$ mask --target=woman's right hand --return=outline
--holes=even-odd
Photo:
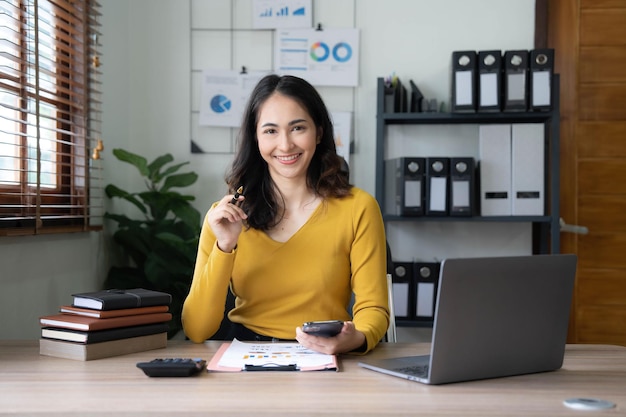
[[[208,223],[217,240],[217,244],[220,250],[224,252],[232,252],[236,246],[240,234],[243,228],[243,220],[248,219],[246,214],[238,205],[230,203],[234,195],[230,194],[222,198],[219,203],[208,211],[207,218]],[[246,198],[240,194],[237,201],[242,201]]]

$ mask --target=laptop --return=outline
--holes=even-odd
[[[505,257],[488,257],[444,260],[441,265],[434,321],[430,355],[401,357],[388,359],[364,358],[358,365],[364,368],[427,384],[442,384],[550,371],[560,369],[563,362],[576,269],[577,257],[572,254],[554,254]]]

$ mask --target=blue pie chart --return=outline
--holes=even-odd
[[[230,109],[232,104],[230,99],[223,95],[215,95],[210,102],[210,106],[212,110],[216,113],[222,113],[226,112]]]

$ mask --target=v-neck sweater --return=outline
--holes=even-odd
[[[205,218],[201,232],[195,269],[190,291],[183,308],[183,324],[186,336],[199,343],[211,337],[218,329],[223,318],[227,292],[229,285],[235,297],[235,307],[227,314],[231,321],[242,324],[256,333],[282,339],[294,339],[296,327],[307,321],[336,319],[353,321],[357,329],[365,334],[368,352],[381,340],[387,330],[389,322],[388,297],[386,275],[386,242],[383,221],[378,203],[371,195],[354,186],[348,197],[324,199],[303,226],[285,242],[274,241],[264,231],[244,227],[234,250],[230,253],[223,252],[217,246],[215,237]],[[353,292],[355,300],[351,311],[347,311]]]

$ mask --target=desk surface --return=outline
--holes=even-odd
[[[197,377],[177,378],[148,378],[134,364],[160,357],[200,357],[209,360],[221,342],[198,344],[182,341],[170,341],[167,348],[117,357],[84,362],[38,355],[38,341],[0,341],[0,413],[19,414],[44,413],[62,415],[172,415],[283,416],[338,415],[372,416],[393,415],[507,416],[518,415],[565,416],[626,415],[626,347],[595,345],[568,345],[563,368],[553,372],[435,386],[430,386],[369,371],[358,366],[359,356],[344,355],[340,358],[341,372],[307,372],[203,373]],[[383,344],[368,355],[378,357],[404,356],[429,353],[429,344]],[[572,397],[603,398],[617,404],[612,410],[595,412],[571,410],[563,405],[563,400]]]

